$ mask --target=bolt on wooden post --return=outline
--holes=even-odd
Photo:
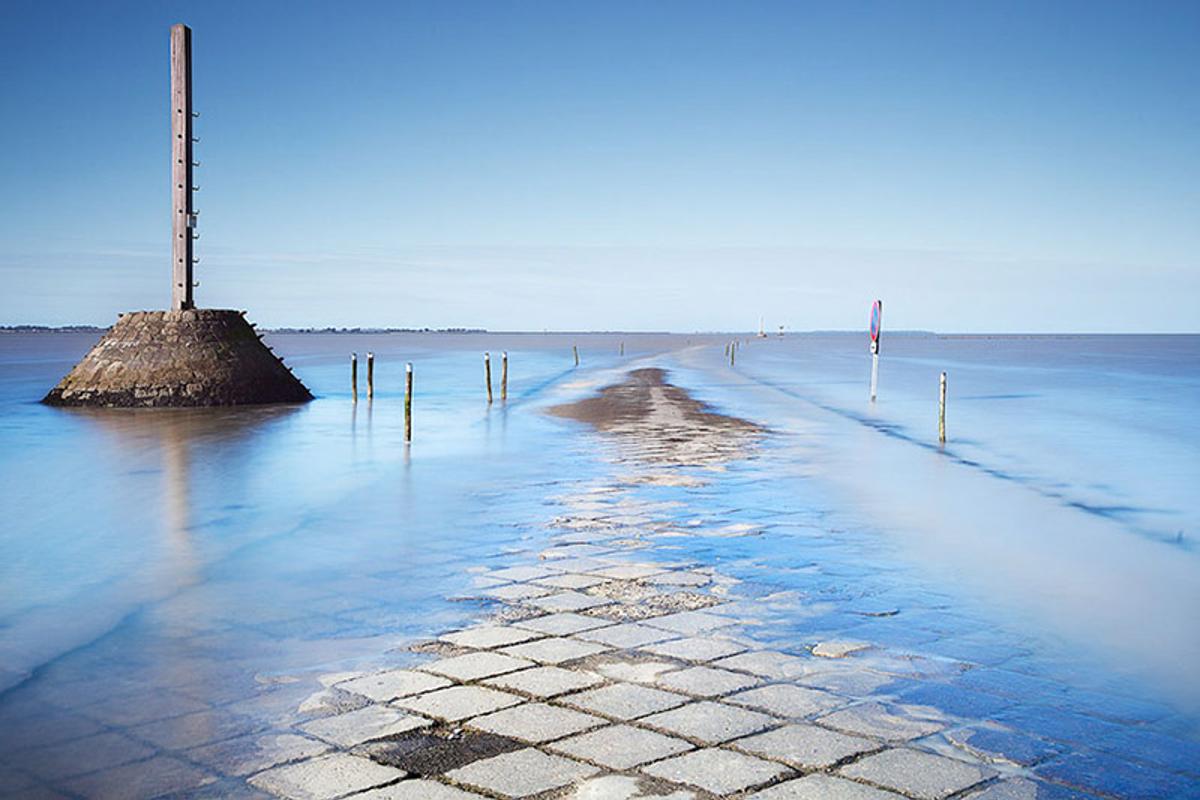
[[[502,364],[501,385],[500,394],[502,402],[506,402],[507,398],[508,370],[508,358],[507,351],[502,351]]]
[[[412,410],[413,388],[413,366],[410,361],[406,366],[405,397],[404,405],[405,425],[405,442],[412,442]]]
[[[352,393],[354,401],[356,402],[358,398],[358,386],[357,382],[358,378],[358,367],[357,354],[353,352],[350,357],[351,371],[351,377]]]
[[[485,352],[484,356],[485,376],[487,399],[489,406],[493,401],[492,382],[491,373],[490,354]]]
[[[170,42],[171,60],[172,202],[172,310],[186,310],[194,307],[193,288],[193,229],[196,221],[193,203],[193,121],[191,66],[191,31],[185,24],[172,25]]]
[[[368,352],[367,357],[367,398],[372,400],[374,392],[374,382],[373,378],[374,372],[374,357],[373,352]]]
[[[945,421],[946,409],[947,387],[947,374],[943,371],[940,376],[939,397],[938,426],[938,433],[939,443],[944,444],[946,441],[946,425]]]

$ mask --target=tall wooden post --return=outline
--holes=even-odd
[[[191,66],[191,31],[186,25],[176,24],[171,27],[171,96],[173,249],[172,310],[193,309],[193,247],[192,230],[194,226],[193,189],[193,120]]]

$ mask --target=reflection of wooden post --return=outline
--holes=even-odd
[[[374,362],[374,357],[373,352],[368,352],[367,357],[367,395],[368,399],[373,398],[373,384]]]
[[[487,401],[489,405],[493,402],[492,381],[491,377],[490,354],[485,352],[484,356],[485,374],[485,378],[487,394]]]
[[[412,438],[412,407],[413,385],[413,366],[410,361],[406,366],[405,405],[405,442],[411,442]]]
[[[502,402],[506,402],[507,396],[508,370],[508,356],[506,351],[503,351],[502,356],[502,369],[500,394]]]
[[[193,121],[191,67],[191,30],[182,23],[171,27],[171,119],[172,141],[172,258],[172,310],[193,309],[193,247],[192,230],[194,218],[193,197]]]
[[[939,443],[945,444],[946,439],[946,429],[945,422],[947,387],[947,377],[946,372],[942,371],[940,378],[939,401],[938,426]]]
[[[357,383],[358,369],[357,354],[352,352],[350,359],[351,363],[351,374],[352,392],[354,401],[357,401],[358,397],[358,388]]]

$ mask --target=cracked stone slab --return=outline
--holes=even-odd
[[[745,651],[747,647],[727,639],[700,637],[689,637],[640,647],[640,649],[662,656],[693,662],[706,662],[730,656]]]
[[[865,703],[825,715],[817,720],[823,725],[853,734],[876,737],[890,741],[907,741],[936,733],[946,727],[943,723],[911,716],[903,713],[901,709],[891,709],[879,703]]]
[[[559,664],[608,651],[613,648],[606,645],[563,637],[550,637],[504,648],[501,653],[545,664]]]
[[[724,698],[724,702],[765,711],[779,717],[797,719],[824,713],[846,704],[851,700],[819,690],[791,684],[772,684],[751,689]]]
[[[627,660],[611,661],[593,664],[590,668],[611,680],[638,683],[654,683],[661,673],[678,668],[678,664],[669,662],[649,660],[645,661]]]
[[[559,573],[563,571],[555,567],[518,565],[485,573],[486,577],[515,582],[521,582],[542,579]]]
[[[541,597],[532,598],[527,602],[533,606],[549,612],[579,611],[609,604],[611,600],[568,590]]]
[[[433,717],[453,722],[488,713],[522,703],[524,699],[516,695],[479,686],[454,686],[418,696],[396,700],[395,705]]]
[[[815,725],[791,724],[736,741],[736,747],[756,755],[778,761],[809,771],[827,768],[849,757],[879,749],[880,745],[874,741],[829,730]]]
[[[760,681],[758,678],[741,673],[701,666],[696,666],[680,670],[665,673],[658,677],[657,683],[663,687],[691,695],[703,697],[716,697],[757,685]]]
[[[430,725],[430,721],[422,717],[404,713],[393,708],[377,705],[371,705],[344,714],[318,719],[300,726],[302,731],[323,740],[342,747],[350,747],[370,740],[398,734]]]
[[[693,791],[685,789],[677,789],[666,794],[655,788],[650,788],[645,785],[659,782],[651,779],[624,775],[603,775],[580,782],[565,800],[696,800],[697,796]]]
[[[483,796],[426,779],[412,779],[351,796],[346,800],[483,800]]]
[[[1032,766],[1063,752],[1064,747],[1023,733],[988,727],[977,727],[960,729],[943,734],[952,744],[980,759],[995,762],[1001,761],[1020,766]]]
[[[592,574],[609,579],[618,580],[636,580],[667,572],[663,568],[650,564],[621,564],[601,569],[595,570]]]
[[[570,612],[560,612],[513,623],[517,627],[528,629],[549,635],[561,636],[612,625],[611,621]]]
[[[645,645],[666,640],[677,636],[677,634],[637,623],[630,622],[611,626],[575,634],[575,638],[587,641],[600,643],[623,649],[640,648]]]
[[[396,698],[430,691],[450,686],[451,682],[444,678],[418,671],[398,669],[359,677],[336,684],[336,688],[369,698],[377,702],[387,702]]]
[[[447,773],[446,777],[453,781],[499,795],[505,798],[525,798],[562,787],[597,773],[598,768],[564,757],[546,754],[532,748],[528,748],[478,761]]]
[[[678,707],[688,702],[690,698],[674,693],[630,683],[618,683],[565,697],[560,701],[575,707],[621,720],[629,720]]]
[[[538,744],[558,739],[606,724],[606,720],[581,712],[542,703],[527,703],[473,719],[468,723],[471,727],[498,735]]]
[[[324,742],[292,734],[267,734],[241,737],[186,751],[186,755],[190,760],[209,766],[225,775],[240,777],[264,770],[288,762],[313,758],[330,750],[329,745]]]
[[[702,611],[684,611],[676,613],[655,617],[648,620],[646,624],[685,635],[693,636],[733,625],[737,622],[729,617]]]
[[[756,711],[709,701],[701,701],[643,718],[641,723],[707,744],[717,744],[766,729],[779,721],[775,718]]]
[[[533,666],[533,662],[501,653],[487,652],[476,652],[435,661],[418,667],[422,671],[436,673],[464,682],[477,680]]]
[[[603,578],[576,573],[566,573],[537,580],[537,584],[554,589],[560,589],[577,590],[586,589],[604,582]]]
[[[717,795],[724,795],[746,790],[778,778],[790,771],[784,766],[728,750],[709,748],[688,753],[642,767],[641,771],[654,777],[699,788]]]
[[[865,757],[838,770],[844,776],[862,780],[924,800],[939,800],[964,790],[998,774],[995,770],[920,751],[904,748],[896,748]]]
[[[810,659],[800,657],[776,651],[753,651],[714,661],[711,666],[746,672],[777,680],[791,680],[807,674],[814,670]]]
[[[867,786],[837,777],[821,774],[812,774],[799,779],[784,782],[749,796],[745,800],[905,800],[902,796],[891,792]]]
[[[556,666],[542,666],[506,674],[485,680],[485,684],[492,687],[520,692],[541,699],[546,699],[563,694],[593,687],[603,682],[601,677],[588,672],[564,669]]]
[[[692,745],[683,740],[628,725],[618,724],[587,733],[580,734],[549,745],[550,749],[578,759],[616,770],[624,770],[681,753],[692,749]]]
[[[459,646],[475,649],[490,649],[518,644],[537,638],[539,633],[525,629],[509,626],[488,624],[471,628],[441,636],[440,640]]]
[[[868,643],[859,641],[843,640],[831,640],[818,643],[811,649],[814,656],[833,659],[843,658],[853,653],[868,649],[872,646]]]
[[[480,595],[510,602],[530,600],[547,596],[554,593],[554,589],[531,583],[512,583],[493,588],[486,589],[480,592]]]
[[[377,764],[369,759],[344,753],[336,753],[271,769],[254,776],[248,781],[254,786],[270,793],[296,800],[329,800],[354,792],[363,791],[399,780],[407,775],[401,770]]]

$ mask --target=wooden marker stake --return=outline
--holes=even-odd
[[[487,401],[489,405],[493,402],[492,383],[491,375],[490,354],[485,352],[484,357],[485,375],[485,379],[487,395]]]
[[[579,365],[579,354],[577,346],[573,345],[574,364],[577,368]]]
[[[406,374],[405,397],[404,409],[405,417],[405,442],[411,442],[412,438],[412,408],[413,386],[413,364],[410,362],[406,364]]]
[[[947,386],[947,374],[943,371],[940,377],[938,427],[939,444],[944,444],[946,440],[946,429],[945,420],[946,408]]]
[[[351,364],[351,378],[353,398],[355,402],[357,402],[358,396],[358,387],[357,382],[358,370],[357,353],[352,353],[350,358]]]
[[[624,357],[625,352],[625,348],[623,340],[621,343],[620,341],[619,354]]]
[[[730,365],[735,367],[737,344],[736,339],[735,341],[731,343],[730,352]]]
[[[500,393],[502,402],[506,402],[507,398],[508,368],[508,356],[506,351],[502,351],[502,365],[501,386]]]
[[[374,357],[373,352],[368,352],[367,357],[367,398],[372,400],[374,391],[373,385],[374,363]]]

